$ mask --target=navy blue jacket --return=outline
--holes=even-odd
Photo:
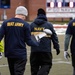
[[[4,21],[0,29],[0,42],[4,36],[5,51],[5,57],[12,58],[26,58],[26,44],[24,43],[26,43],[30,46],[37,46],[37,43],[33,42],[31,39],[31,34],[30,25],[24,21],[18,18],[12,18],[9,20]]]
[[[47,21],[47,17],[45,15],[41,14],[38,16],[37,17],[34,21],[34,22],[30,24],[31,30],[32,33],[33,31],[35,36],[35,32],[43,32],[43,29],[50,29],[52,32],[53,33],[52,36],[48,37],[44,37],[40,40],[39,47],[31,47],[31,52],[51,52],[51,41],[52,39],[54,49],[59,50],[59,43],[58,39],[57,34],[56,34],[52,24]]]
[[[72,49],[70,49],[72,54],[75,54],[75,19],[74,19],[70,21],[67,28],[66,33],[67,34],[71,35],[72,36],[70,48]]]

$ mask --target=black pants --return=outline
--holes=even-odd
[[[10,72],[10,75],[23,75],[24,74],[26,62],[28,60],[24,59],[12,58],[7,58],[8,63]]]
[[[75,54],[71,54],[72,60],[73,71],[73,75],[75,75]]]
[[[50,70],[52,66],[52,54],[48,52],[31,52],[30,59],[31,71],[31,75],[48,75]]]

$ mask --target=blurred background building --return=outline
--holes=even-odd
[[[0,0],[0,20],[8,19],[15,16],[15,10],[17,6],[21,5],[25,6],[28,10],[28,15],[27,19],[28,21],[32,21],[36,18],[37,14],[37,12],[38,8],[42,8],[46,11],[46,15],[47,15],[49,21],[69,21],[69,20],[74,18],[75,16],[75,0]]]

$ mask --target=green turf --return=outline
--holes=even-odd
[[[63,55],[65,55],[63,53],[64,47],[63,43],[64,45],[64,36],[59,36],[59,41],[61,53],[58,55],[56,55],[56,51],[53,49],[52,53],[53,55],[53,65],[51,70],[49,74],[50,75],[72,75],[72,68],[71,63],[71,59],[70,57],[69,61],[67,61],[65,60]],[[10,75],[9,70],[7,64],[8,66],[6,58],[5,59],[4,55],[2,59],[0,59],[0,71],[1,75]],[[28,48],[27,52],[28,56],[28,61],[26,67],[25,74],[23,75],[30,75],[30,70],[29,59],[30,53],[30,49],[31,48],[27,47]],[[68,64],[68,62],[69,62],[69,63]],[[1,65],[2,65],[2,66],[1,67]]]

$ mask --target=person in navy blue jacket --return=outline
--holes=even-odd
[[[58,39],[57,34],[56,34],[52,24],[49,22],[48,22],[45,11],[41,8],[39,10],[38,8],[37,18],[30,24],[32,36],[33,34],[34,36],[39,38],[40,39],[36,41],[39,41],[39,47],[31,47],[30,60],[31,71],[31,75],[48,75],[50,70],[52,66],[52,55],[51,44],[51,40],[53,42],[53,46],[55,50],[56,48],[56,54],[58,55],[60,52],[59,42]],[[45,31],[49,33],[44,34],[46,33],[44,32],[46,28],[47,31]],[[49,32],[50,30],[52,33],[50,35]]]
[[[10,74],[13,75],[23,75],[24,73],[26,63],[27,59],[26,44],[30,46],[38,46],[38,43],[32,41],[31,37],[31,33],[30,26],[27,22],[23,21],[25,20],[27,15],[28,15],[28,13],[27,9],[23,6],[19,6],[18,8],[17,6],[15,13],[15,17],[8,20],[5,20],[2,24],[1,28],[0,29],[0,42],[4,36],[4,39],[5,43],[4,41],[5,46],[4,53],[5,53],[5,57],[7,57],[8,64],[9,66]]]
[[[70,43],[70,49],[72,62],[73,70],[73,75],[75,75],[75,19],[71,20],[68,24],[67,30],[66,30],[65,34],[64,47],[64,57],[67,61],[68,59],[69,61],[70,55],[68,52],[68,48]]]

